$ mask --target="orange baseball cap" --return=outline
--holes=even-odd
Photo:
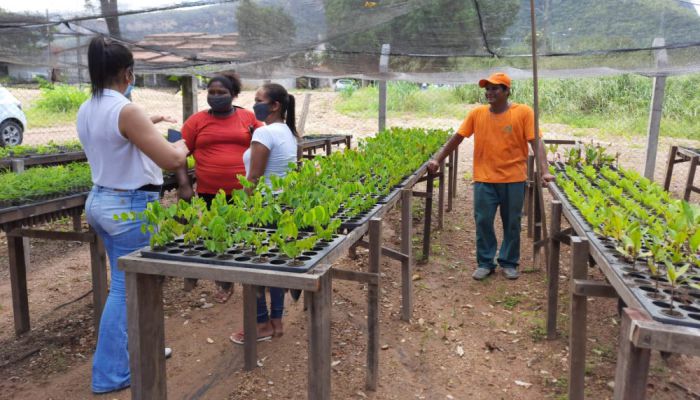
[[[511,87],[511,79],[508,75],[504,73],[499,72],[491,75],[486,79],[481,79],[479,82],[479,87],[484,88],[488,82],[495,85],[504,85],[509,88]]]

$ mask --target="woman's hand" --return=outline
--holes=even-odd
[[[434,159],[430,159],[432,160],[429,160],[427,165],[427,169],[429,173],[433,174],[437,173],[440,167],[440,163]]]
[[[174,117],[170,116],[162,115],[154,115],[150,117],[150,118],[153,124],[156,124],[162,122],[177,123],[177,121]]]

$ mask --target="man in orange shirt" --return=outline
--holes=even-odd
[[[442,160],[454,151],[464,138],[474,136],[473,176],[474,184],[474,209],[477,243],[477,268],[472,277],[477,280],[483,280],[494,272],[496,265],[496,255],[497,241],[494,228],[495,214],[500,209],[504,235],[497,260],[507,279],[517,279],[519,275],[517,268],[519,264],[521,216],[524,200],[527,172],[528,142],[535,150],[534,111],[527,105],[509,102],[511,83],[510,77],[504,73],[496,73],[487,78],[479,81],[479,86],[485,89],[486,98],[489,104],[474,108],[463,122],[455,135],[448,143],[440,154],[428,163],[428,170],[433,173],[437,171]],[[540,140],[539,151],[543,181],[550,181],[555,178],[547,170],[545,148]]]

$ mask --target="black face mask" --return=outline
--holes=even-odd
[[[207,101],[211,108],[211,111],[217,113],[224,113],[230,111],[232,107],[232,101],[233,99],[231,95],[221,95],[217,96],[207,95]]]

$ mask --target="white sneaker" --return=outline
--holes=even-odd
[[[164,351],[165,353],[165,358],[167,359],[171,357],[172,353],[172,348],[166,347]]]

